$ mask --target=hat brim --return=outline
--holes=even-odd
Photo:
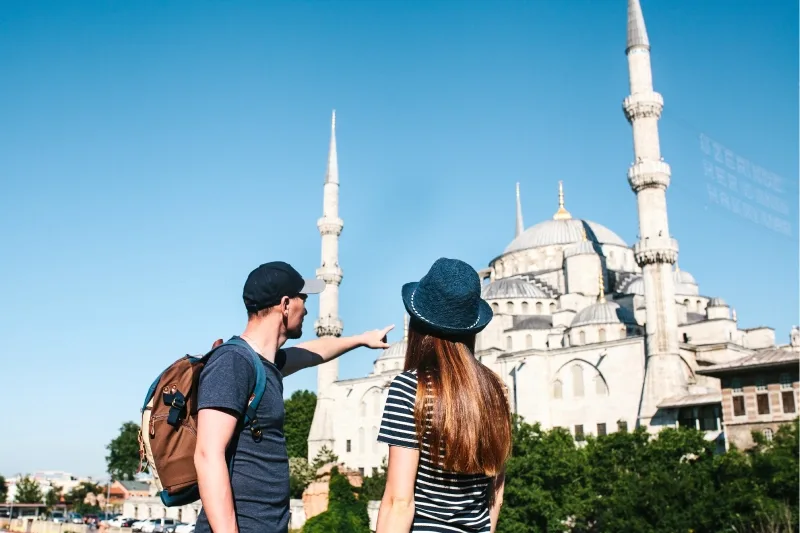
[[[310,279],[304,279],[304,287],[300,290],[300,294],[318,294],[322,292],[326,287],[325,281],[317,278]]]
[[[480,298],[479,302],[478,319],[474,326],[467,328],[456,328],[437,323],[433,317],[427,317],[421,316],[411,304],[411,297],[419,283],[417,282],[411,282],[404,285],[401,290],[402,298],[405,308],[409,315],[422,323],[429,329],[443,333],[456,335],[461,334],[469,334],[478,333],[486,327],[493,317],[493,312],[491,306],[484,300]]]

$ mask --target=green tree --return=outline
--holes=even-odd
[[[82,482],[68,493],[64,498],[73,511],[83,514],[100,512],[100,507],[97,501],[97,497],[104,494],[103,487],[93,482]]]
[[[107,446],[109,453],[106,457],[108,471],[114,479],[123,480],[132,480],[137,472],[140,464],[139,445],[139,425],[133,422],[125,422],[122,425],[118,436],[111,441]]]
[[[364,478],[360,492],[360,497],[367,501],[379,501],[382,499],[385,489],[388,467],[387,458],[385,455],[380,468],[373,468],[370,476]]]
[[[370,533],[369,520],[366,501],[355,497],[354,489],[345,476],[340,474],[336,466],[331,471],[331,475],[329,484],[328,509],[324,512],[308,520],[302,529],[303,533]]]
[[[0,476],[0,503],[3,503],[7,501],[8,491],[8,487],[7,487],[5,478],[1,475]]]
[[[29,476],[25,476],[17,482],[16,487],[15,502],[20,503],[43,503],[44,496],[38,482]]]
[[[315,472],[305,458],[289,457],[290,484],[290,497],[298,499],[302,497],[303,492],[306,488],[315,478]]]
[[[312,463],[312,468],[315,474],[319,468],[328,464],[333,463],[338,463],[339,459],[337,455],[332,452],[327,446],[323,446],[318,452],[314,459]]]
[[[54,507],[60,503],[62,495],[62,489],[58,487],[53,486],[45,495],[45,502],[48,510],[52,510]]]
[[[308,437],[316,404],[316,395],[312,392],[303,390],[294,392],[289,399],[285,400],[285,414],[284,431],[288,455],[290,457],[308,458]]]

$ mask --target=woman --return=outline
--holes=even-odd
[[[391,382],[378,440],[389,444],[387,482],[378,517],[377,533],[440,532],[494,532],[502,502],[504,483],[504,465],[511,448],[511,418],[504,385],[499,377],[474,358],[475,335],[492,319],[491,307],[480,297],[481,285],[476,270],[460,260],[438,259],[420,282],[408,283],[402,289],[403,302],[411,318],[404,371]]]

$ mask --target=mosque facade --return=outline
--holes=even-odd
[[[480,273],[484,297],[493,308],[494,318],[477,339],[476,357],[503,378],[508,387],[512,411],[531,423],[568,429],[578,441],[590,434],[599,435],[644,425],[652,431],[691,423],[722,449],[726,446],[722,420],[720,380],[704,374],[702,369],[728,364],[764,350],[798,350],[800,331],[792,331],[792,346],[776,346],[772,327],[740,329],[735,312],[723,299],[703,294],[694,276],[678,267],[679,244],[669,231],[666,200],[671,168],[661,155],[658,128],[664,98],[653,89],[649,42],[639,0],[628,0],[627,47],[630,95],[623,100],[623,111],[632,128],[634,153],[627,177],[637,203],[640,241],[630,245],[604,225],[574,216],[566,209],[563,187],[559,182],[559,204],[552,218],[526,228],[521,213],[520,190],[517,184],[516,236]],[[337,361],[318,367],[318,401],[309,438],[309,461],[326,445],[347,465],[368,474],[388,455],[387,446],[376,441],[390,381],[403,370],[407,335],[378,356],[369,376],[339,380]],[[324,194],[323,216],[318,223],[322,238],[322,264],[317,274],[329,284],[320,301],[320,316],[315,326],[318,336],[341,335],[343,325],[338,315],[338,288],[343,274],[338,262],[338,239],[344,224],[338,216],[338,175],[334,116]]]

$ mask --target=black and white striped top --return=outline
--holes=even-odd
[[[412,533],[489,532],[491,528],[488,502],[489,478],[482,474],[464,474],[442,470],[431,462],[428,443],[423,442],[416,479],[414,493],[415,514]],[[417,371],[406,371],[395,377],[390,386],[378,440],[393,446],[420,449],[415,429],[414,409],[417,386]]]

